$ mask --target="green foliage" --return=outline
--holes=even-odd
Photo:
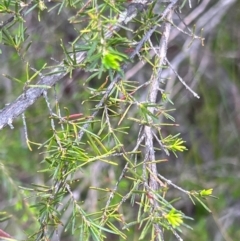
[[[116,51],[109,49],[103,54],[102,58],[102,62],[105,68],[108,69],[120,70],[120,64],[124,59],[125,57],[125,60],[127,56],[120,53]]]
[[[183,223],[182,215],[179,213],[175,211],[177,210],[172,209],[166,216],[166,218],[170,224],[171,224],[173,228],[175,228],[179,226]]]
[[[168,127],[175,132],[175,119],[168,105],[173,103],[168,94],[158,88],[160,101],[150,101],[146,89],[151,87],[157,72],[164,67],[159,65],[159,57],[151,59],[148,51],[152,44],[150,40],[143,47],[139,45],[139,39],[143,40],[152,28],[151,23],[164,24],[169,22],[164,19],[158,22],[162,15],[153,14],[153,7],[144,9],[143,17],[132,20],[140,29],[135,30],[117,21],[119,16],[125,8],[122,1],[77,1],[67,0],[49,3],[39,0],[26,3],[8,0],[0,4],[0,12],[6,14],[10,13],[15,17],[10,21],[4,22],[0,29],[0,42],[14,50],[21,62],[21,74],[4,74],[16,88],[24,93],[29,89],[42,88],[45,103],[40,103],[27,117],[27,124],[23,126],[25,148],[40,154],[30,158],[28,154],[19,156],[19,162],[29,163],[25,167],[32,177],[31,181],[23,181],[19,188],[6,166],[7,158],[0,162],[3,182],[5,186],[10,186],[8,193],[9,197],[18,196],[14,205],[16,212],[28,214],[18,218],[22,223],[34,220],[32,227],[26,230],[26,240],[50,240],[62,227],[61,235],[65,233],[77,240],[110,240],[112,234],[120,240],[133,240],[134,235],[138,235],[137,240],[162,240],[162,233],[173,233],[177,238],[184,227],[190,229],[186,221],[192,219],[177,208],[178,199],[167,197],[174,187],[189,198],[195,206],[195,200],[210,212],[205,201],[207,197],[213,197],[211,188],[198,191],[188,191],[178,186],[168,179],[161,179],[154,171],[166,160],[154,154],[160,152],[174,156],[187,150],[184,140],[177,134],[171,135],[163,128]],[[28,41],[27,16],[37,14],[37,20],[43,24],[46,17],[67,14],[69,22],[73,28],[74,40],[52,39],[50,40],[60,48],[54,46],[52,52],[59,52],[61,62],[44,61],[40,59],[28,61],[32,41]],[[151,67],[153,73],[149,81],[125,80],[125,67],[133,63],[134,56],[129,54],[139,46],[136,56],[141,60],[146,60]],[[62,90],[59,86],[41,85],[37,84],[37,79],[43,79],[47,76],[54,76],[63,72],[66,79],[62,85]],[[12,217],[10,212],[3,212],[0,221],[3,222]],[[75,82],[77,90],[68,90],[68,82]],[[59,100],[58,93],[67,99]],[[45,92],[50,89],[50,98]],[[11,151],[11,146],[7,146],[6,150]],[[39,116],[38,121],[31,116]],[[46,21],[45,28],[51,25]],[[126,37],[130,32],[132,39]],[[64,117],[61,112],[68,113]],[[152,142],[149,145],[148,136]],[[155,38],[159,38],[157,31]],[[24,204],[20,200],[27,200]],[[121,32],[117,34],[121,26]],[[151,135],[147,131],[149,127]]]

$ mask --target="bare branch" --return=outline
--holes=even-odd
[[[21,95],[13,102],[9,105],[4,108],[0,113],[0,130],[4,127],[10,123],[17,117],[21,114],[30,106],[35,103],[36,100],[42,95],[45,90],[44,88],[34,87],[27,89],[26,92]],[[37,85],[53,86],[55,84],[63,78],[66,74],[66,72],[62,73],[55,74],[51,76],[46,76],[41,79],[41,80],[37,82]]]
[[[187,84],[177,72],[172,65],[167,59],[166,57],[166,61],[172,70],[178,78],[182,84],[186,87],[186,89],[190,91],[194,96],[195,97],[199,99],[200,97],[197,93],[192,90],[191,87],[190,88]]]
[[[154,163],[155,159],[155,153],[153,141],[153,135],[152,131],[151,126],[145,126],[144,130],[145,134],[145,143],[146,149],[145,147],[146,152],[144,160],[145,160],[147,168],[149,169],[149,173],[148,184],[152,191],[150,195],[154,197],[150,200],[153,210],[157,210],[158,204],[156,200],[154,192],[159,189],[159,184],[156,178],[158,174],[156,163]],[[167,46],[171,27],[171,23],[166,22],[164,26],[162,37],[159,46],[157,56],[158,54],[159,62],[158,64],[159,68],[157,76],[153,75],[150,86],[149,90],[148,103],[156,103],[160,82],[162,70],[164,65],[167,52]],[[158,225],[154,225],[155,232],[160,234],[161,239],[164,240],[163,235],[163,231]],[[173,9],[171,8],[166,17],[170,22],[172,18]],[[152,113],[154,113],[154,107],[149,107],[148,110]],[[149,122],[153,121],[149,117]],[[147,164],[149,162],[152,164]],[[161,241],[157,239],[156,239],[156,240]]]

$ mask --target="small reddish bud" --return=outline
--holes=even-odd
[[[83,116],[83,113],[76,113],[78,114],[73,114],[68,116],[62,117],[65,119],[77,119]]]
[[[5,232],[1,229],[0,230],[0,238],[11,238],[11,236],[7,233]]]

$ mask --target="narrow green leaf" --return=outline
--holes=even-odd
[[[212,211],[202,202],[200,198],[199,199],[196,195],[192,196],[196,199],[197,199],[198,202],[201,203],[201,204],[207,211],[211,213]]]

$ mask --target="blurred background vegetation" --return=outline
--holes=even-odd
[[[183,229],[183,240],[188,241],[196,240],[201,241],[233,241],[240,240],[240,190],[239,186],[240,170],[239,160],[240,156],[240,84],[239,80],[240,72],[240,33],[239,29],[240,15],[240,1],[231,1],[211,0],[209,1],[192,1],[193,5],[191,9],[185,6],[180,14],[187,23],[191,15],[198,7],[202,6],[201,12],[190,22],[189,26],[196,24],[196,28],[204,28],[202,33],[205,39],[204,45],[191,43],[191,39],[183,34],[175,34],[178,29],[174,29],[172,38],[168,50],[169,59],[186,82],[200,95],[200,99],[194,98],[175,77],[171,70],[166,70],[164,75],[168,78],[162,86],[170,93],[170,98],[174,104],[167,107],[176,109],[172,112],[179,126],[175,128],[162,128],[164,132],[174,134],[180,132],[187,145],[188,151],[178,155],[178,159],[172,154],[167,161],[159,166],[160,173],[169,179],[188,190],[208,188],[214,188],[214,193],[219,199],[208,199],[207,203],[213,213],[209,213],[201,206],[193,203],[179,192],[173,189],[168,192],[169,198],[182,196],[175,205],[194,220],[187,223],[193,227],[193,231]],[[0,227],[15,237],[21,239],[35,230],[37,223],[35,211],[29,207],[30,200],[26,199],[23,192],[18,186],[30,187],[32,183],[46,183],[49,176],[37,172],[44,168],[43,156],[36,146],[32,145],[32,152],[27,148],[21,117],[14,122],[14,129],[7,128],[1,129],[0,142],[0,210],[5,212],[12,217],[4,222],[0,223]],[[24,44],[32,43],[24,58],[36,69],[40,69],[44,63],[53,64],[59,62],[65,57],[60,44],[60,38],[66,45],[77,37],[81,24],[70,24],[68,20],[78,10],[69,7],[63,9],[59,15],[57,8],[50,12],[45,11],[41,12],[41,21],[38,20],[38,11],[33,11],[26,16],[26,33],[29,37]],[[1,74],[6,74],[22,80],[26,80],[25,63],[17,52],[8,46],[1,46],[2,53],[0,57],[0,108],[15,100],[18,95],[22,93],[23,87],[18,83],[6,78]],[[64,114],[65,107],[72,113],[82,113],[90,115],[91,104],[81,105],[82,101],[88,98],[87,86],[82,84],[89,75],[82,70],[78,69],[73,72],[73,78],[66,77],[56,85],[60,108]],[[25,112],[28,125],[29,139],[33,142],[42,143],[47,140],[50,134],[49,115],[44,99],[40,99]],[[134,63],[128,70],[129,79],[142,82],[150,76],[150,68],[146,64],[143,69],[138,67],[138,63]],[[98,89],[104,80],[93,79],[88,85]],[[91,169],[86,177],[81,188],[86,188],[91,181]],[[100,177],[103,184],[114,181],[106,179],[103,170]],[[137,235],[137,229],[135,233],[129,234],[128,240],[134,240]],[[65,234],[64,240],[74,240],[70,234]],[[131,135],[128,139],[129,145],[137,136]],[[108,169],[108,177],[112,175],[118,177],[118,173],[111,174],[111,169]],[[54,92],[50,90],[51,100],[54,104]],[[55,4],[50,2],[46,4],[49,9]],[[158,153],[159,158],[166,158],[163,153]],[[137,24],[133,22],[131,28],[137,28]],[[126,187],[128,183],[122,183],[122,188]],[[166,240],[176,240],[169,236]],[[90,193],[83,196],[90,198]],[[115,240],[113,235],[108,240]],[[175,16],[176,23],[180,20]]]

